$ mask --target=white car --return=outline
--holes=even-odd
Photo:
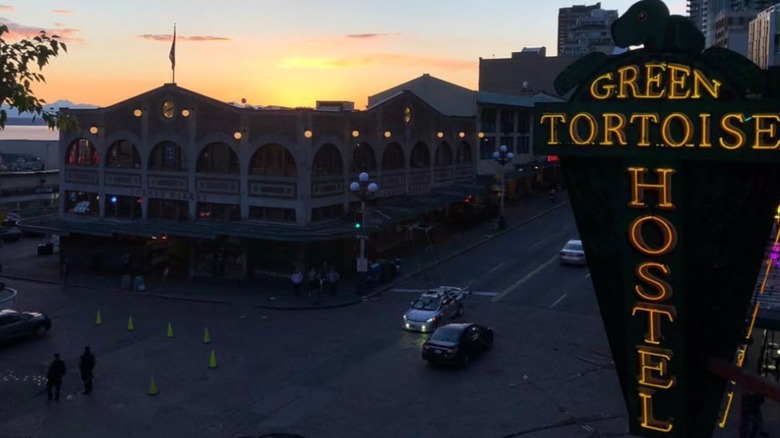
[[[416,300],[412,302],[410,308],[403,314],[403,328],[407,330],[425,332],[432,332],[440,325],[455,317],[463,314],[463,298],[468,293],[468,289],[449,286],[440,286],[440,287],[427,290],[422,293]]]
[[[563,264],[582,265],[586,265],[587,262],[581,240],[569,240],[560,251],[559,255],[560,263]]]

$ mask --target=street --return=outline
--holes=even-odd
[[[238,437],[274,432],[295,433],[305,437],[502,437],[513,436],[558,437],[626,436],[627,416],[587,268],[559,265],[556,254],[567,240],[577,236],[569,207],[552,211],[410,279],[361,304],[336,309],[281,311],[243,306],[194,302],[76,288],[61,291],[60,286],[22,281],[8,282],[19,291],[18,310],[42,310],[53,318],[53,329],[42,339],[16,343],[0,348],[0,437]],[[463,369],[440,369],[426,366],[419,351],[426,335],[401,331],[401,315],[423,287],[441,284],[471,287],[462,321],[480,322],[495,329],[495,347]],[[46,403],[45,373],[54,352],[60,352],[68,367],[60,403]],[[82,396],[77,357],[88,344],[97,357],[94,393]],[[147,394],[153,375],[160,393],[153,397]],[[212,349],[218,361],[217,368],[208,368]],[[203,344],[204,329],[209,328],[211,343]],[[425,257],[440,257],[433,246]],[[170,321],[175,337],[165,336]],[[128,331],[128,318],[132,316],[135,330]],[[99,310],[103,324],[94,324]]]

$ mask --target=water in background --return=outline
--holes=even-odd
[[[23,125],[7,125],[4,129],[0,130],[0,140],[33,140],[56,141],[59,139],[59,134],[58,130],[50,130],[47,126]]]

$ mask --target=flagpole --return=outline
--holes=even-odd
[[[169,58],[171,62],[172,70],[172,84],[175,84],[175,60],[176,38],[176,25],[174,22],[174,29],[172,43],[169,55]]]

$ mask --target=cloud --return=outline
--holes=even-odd
[[[28,39],[39,35],[40,31],[45,31],[50,37],[55,35],[65,42],[83,42],[83,39],[77,37],[79,30],[65,27],[46,28],[23,25],[4,18],[0,18],[0,25],[5,25],[9,28],[8,39],[11,40]]]
[[[352,68],[371,67],[383,65],[406,66],[417,66],[424,65],[428,67],[452,70],[464,70],[473,69],[476,61],[450,58],[436,58],[413,55],[389,53],[375,53],[357,57],[345,58],[284,58],[279,65],[284,68],[319,69]]]
[[[373,39],[385,37],[390,36],[396,36],[401,34],[399,33],[361,33],[359,34],[350,34],[346,35],[347,38],[356,39]]]
[[[57,14],[71,14],[75,12],[71,10],[59,9],[50,10],[50,12]]]
[[[5,11],[12,12],[16,10],[15,6],[9,5],[0,5],[0,11]]]
[[[191,41],[196,42],[219,41],[230,41],[230,39],[226,37],[210,36],[211,35],[201,36],[185,36],[177,35],[177,41]],[[139,36],[142,39],[154,41],[171,41],[173,37],[173,34],[144,34]]]

